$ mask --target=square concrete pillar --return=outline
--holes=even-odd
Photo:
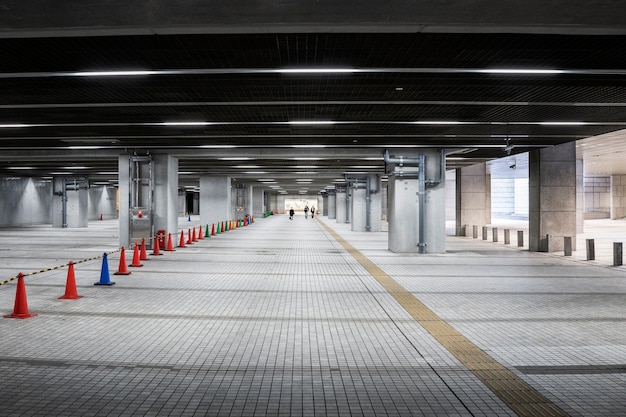
[[[164,230],[168,233],[177,234],[178,230],[178,159],[169,155],[155,155],[153,160],[154,168],[154,201],[153,222],[155,231]]]
[[[232,219],[232,211],[231,207],[232,203],[231,194],[231,177],[223,177],[201,176],[200,179],[200,220],[202,224],[214,224],[224,221]]]
[[[262,218],[263,214],[266,210],[264,193],[264,189],[259,186],[252,186],[252,198],[251,211],[252,211],[251,215],[256,218]]]
[[[612,175],[610,178],[610,217],[612,220],[619,219],[626,217],[626,175]]]
[[[482,226],[490,223],[490,204],[488,201],[490,198],[490,180],[487,175],[485,163],[482,163],[458,169],[456,172],[456,234],[460,235],[462,226],[468,224]]]
[[[572,237],[572,249],[576,251],[576,158],[575,141],[564,144],[529,152],[529,251],[564,251],[564,237],[568,236]]]
[[[346,208],[347,198],[347,191],[344,189],[336,191],[336,223],[347,223],[347,212]]]
[[[327,201],[328,201],[327,207],[328,205],[327,212],[324,214],[328,216],[328,219],[336,219],[336,195],[335,190],[330,190],[329,189]]]

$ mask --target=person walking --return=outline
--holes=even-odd
[[[313,205],[311,208],[311,217],[314,218],[315,211],[315,207]]]
[[[309,209],[308,205],[305,205],[304,209],[305,219],[309,218],[308,217],[308,213]]]
[[[295,216],[295,212],[292,206],[289,211],[289,219],[292,220],[293,220],[294,214]]]

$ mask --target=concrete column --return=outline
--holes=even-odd
[[[366,226],[366,219],[367,215],[366,210],[366,191],[365,187],[358,186],[358,189],[353,186],[351,191],[352,195],[351,214],[350,216],[351,220],[351,230],[361,232],[367,231]]]
[[[283,194],[277,194],[276,197],[276,205],[275,207],[279,214],[284,214],[289,211],[287,210],[285,206],[285,195]]]
[[[62,212],[63,198],[62,193],[63,183],[63,179],[56,176],[53,180],[52,220],[52,226],[55,228],[63,228],[63,217]]]
[[[462,168],[456,170],[456,234],[460,236],[462,225],[468,225],[471,227],[474,225],[482,226],[490,222],[490,215],[487,214],[488,210],[487,198],[490,193],[488,193],[488,178],[486,174],[486,163],[481,163]]]
[[[253,186],[251,185],[246,185],[245,190],[245,195],[246,205],[244,211],[245,211],[244,215],[248,214],[252,217],[253,207]]]
[[[371,189],[370,202],[370,232],[382,232],[382,215],[383,199],[382,184],[380,175],[370,175],[370,185]]]
[[[413,150],[406,150],[401,154],[405,158],[416,158],[422,153],[425,157],[425,170],[419,174],[425,176],[425,182],[430,185],[426,187],[424,195],[419,195],[419,179],[409,176],[389,175],[388,192],[389,232],[388,243],[389,250],[400,253],[419,253],[419,218],[423,215],[425,253],[445,253],[445,168],[442,164],[439,150],[433,149],[421,149],[418,154]],[[424,198],[424,213],[419,212],[419,198]]]
[[[153,194],[154,200],[153,221],[155,232],[162,230],[177,236],[178,228],[178,159],[169,155],[155,155],[153,160],[154,168],[154,185]]]
[[[626,175],[612,175],[610,178],[610,218],[614,220],[626,217]]]
[[[256,218],[261,218],[263,214],[266,210],[264,196],[264,189],[259,186],[253,186],[252,189],[252,205],[251,203],[252,216]]]
[[[576,162],[576,230],[577,234],[584,234],[584,179],[583,160],[579,158]]]
[[[231,177],[214,177],[204,175],[200,177],[200,218],[202,224],[215,224],[232,218],[231,197]]]
[[[119,245],[129,247],[130,243],[130,172],[129,163],[130,165],[130,155],[124,154],[119,156],[118,161],[118,178],[119,200]]]
[[[572,236],[572,250],[576,250],[576,156],[575,141],[564,144],[532,151],[529,154],[529,251],[564,251],[564,236]]]
[[[345,187],[343,188],[337,189],[336,194],[336,222],[344,224],[346,223],[346,211],[347,191]]]
[[[328,219],[336,219],[336,191],[334,190],[329,190],[328,195],[328,209],[327,216],[328,214]]]
[[[382,206],[381,201],[382,197],[380,176],[376,175],[369,175],[370,185],[370,192],[369,197],[370,201],[369,208],[369,229],[367,222],[367,190],[365,187],[365,178],[356,190],[353,186],[352,193],[352,201],[351,230],[362,232],[366,231],[379,232],[382,230]]]
[[[328,211],[329,203],[328,197],[329,199],[329,195],[328,193],[324,193],[323,195],[322,193],[322,203],[320,207],[321,207],[321,213],[323,216],[327,216],[329,215]]]
[[[419,208],[418,204],[419,200],[418,192],[419,190],[418,178],[408,178],[389,176],[388,185],[388,249],[393,252],[402,253],[417,253],[418,249],[417,245]]]
[[[80,228],[88,226],[88,191],[85,184],[84,187],[79,186],[78,189],[72,189],[67,191],[67,228]]]
[[[76,178],[75,182],[72,178],[55,178],[54,183],[54,190],[58,194],[54,196],[52,211],[53,216],[52,221],[53,227],[57,227],[80,228],[88,226],[89,214],[89,194],[87,178]],[[63,185],[65,181],[66,187],[65,197],[63,195]],[[63,216],[63,208],[65,205],[65,220]]]

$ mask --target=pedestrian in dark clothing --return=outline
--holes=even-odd
[[[293,208],[293,206],[289,211],[289,219],[292,220],[293,220],[294,214],[295,216],[295,212]]]
[[[313,205],[311,208],[311,217],[314,218],[315,211],[315,207]]]

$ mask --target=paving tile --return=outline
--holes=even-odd
[[[75,265],[79,300],[60,300],[68,273],[62,268],[26,277],[29,310],[39,315],[29,320],[0,319],[0,384],[3,394],[0,416],[34,415],[59,416],[282,416],[512,416],[516,414],[423,327],[316,221],[289,221],[286,216],[272,216],[243,227],[147,261],[128,276],[114,276],[115,286],[105,288],[92,285],[100,278],[101,258]],[[386,252],[386,233],[350,233],[349,226],[319,217],[456,331],[566,412],[578,416],[620,416],[625,414],[626,356],[626,270],[530,252],[478,240],[449,237],[446,255],[399,255]],[[0,230],[0,281],[22,271],[26,273],[92,257],[116,249],[116,222],[99,221],[84,229],[56,229],[45,227]],[[0,286],[0,313],[10,313],[15,295],[15,283]],[[118,253],[109,256],[109,268],[114,272],[120,258]],[[190,223],[181,218],[180,229],[199,226],[196,218]]]

